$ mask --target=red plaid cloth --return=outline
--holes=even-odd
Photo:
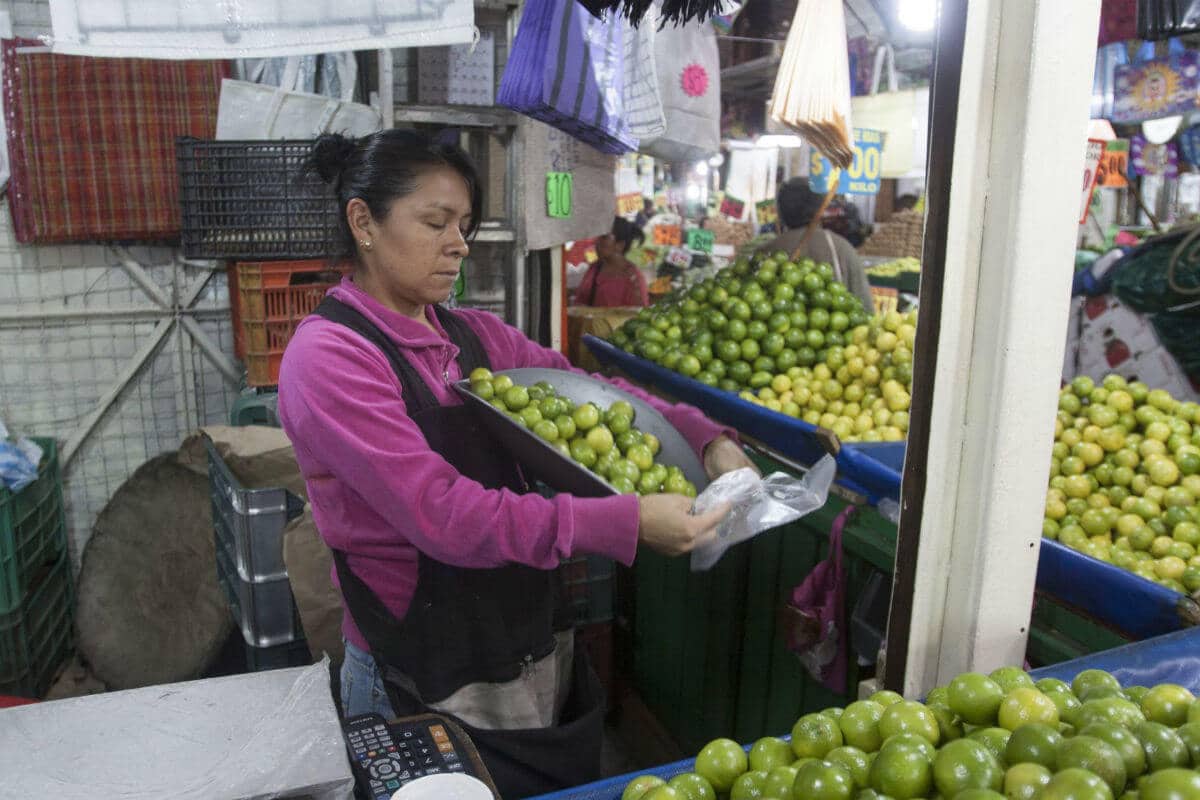
[[[11,173],[9,197],[17,240],[26,244],[89,240],[166,240],[178,237],[181,225],[174,138],[185,135],[206,138],[214,137],[221,80],[229,74],[226,62],[99,58],[41,53],[17,53],[17,47],[41,46],[36,40],[3,40],[4,91]]]

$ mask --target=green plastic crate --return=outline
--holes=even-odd
[[[6,614],[0,614],[0,694],[40,698],[48,689],[58,669],[73,651],[73,589],[69,559],[64,552],[57,563],[39,577],[33,578],[36,582],[25,603]]]
[[[35,437],[35,441],[44,451],[37,479],[17,494],[0,487],[0,614],[11,612],[24,600],[31,580],[42,567],[56,562],[65,549],[65,518],[62,487],[55,440]]]

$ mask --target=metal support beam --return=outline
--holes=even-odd
[[[381,116],[383,129],[391,129],[394,125],[395,102],[394,81],[394,58],[393,51],[389,48],[376,50],[377,57],[379,109]]]
[[[218,369],[228,382],[236,386],[241,382],[243,371],[235,362],[223,353],[218,343],[214,342],[195,320],[187,316],[180,316],[179,321],[180,326],[192,337],[194,342],[209,361]]]
[[[128,250],[122,247],[113,248],[120,258],[120,265],[130,277],[143,291],[149,298],[164,309],[172,308],[174,304],[153,279],[141,264],[132,258]]]
[[[157,320],[171,315],[173,312],[153,307],[107,307],[95,308],[49,309],[45,310],[31,309],[8,311],[0,311],[0,326],[7,324],[15,324],[20,325],[38,322],[61,322],[101,320],[119,321]],[[199,309],[179,309],[178,314],[198,319],[218,318],[227,317],[230,311],[229,305],[220,307]]]
[[[174,318],[167,318],[162,320],[116,378],[113,384],[71,435],[63,447],[61,455],[61,463],[64,470],[68,467],[83,442],[97,425],[125,388],[137,375],[142,368],[158,350],[170,333],[174,326]]]
[[[1067,319],[1088,117],[1086,102],[1091,86],[1100,0],[1061,3],[1057,0],[947,0],[947,4],[967,11],[946,232],[944,277],[927,452],[909,454],[925,471],[925,492],[915,516],[920,522],[907,642],[904,647],[904,691],[914,696],[962,671],[1022,663],[1032,603],[1043,507]],[[897,651],[889,646],[889,674]]]

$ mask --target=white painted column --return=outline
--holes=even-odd
[[[1100,0],[969,0],[953,163],[943,302],[924,503],[905,683],[906,695],[918,694],[964,670],[1022,663],[1030,617],[1067,320]]]

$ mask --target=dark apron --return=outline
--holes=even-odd
[[[471,569],[447,565],[418,552],[418,583],[405,619],[397,620],[367,585],[349,568],[344,552],[332,551],[346,607],[364,637],[383,676],[389,699],[398,717],[430,712],[452,717],[471,737],[501,794],[506,800],[546,793],[592,781],[600,777],[600,747],[603,725],[604,693],[581,647],[576,649],[570,689],[557,727],[514,730],[482,730],[430,707],[470,683],[506,683],[518,679],[527,667],[555,652],[555,632],[569,629],[570,622],[561,605],[559,573],[516,564],[490,569]],[[394,343],[367,318],[334,298],[326,297],[314,313],[354,330],[385,353],[400,382],[408,414],[422,431],[430,447],[461,473],[486,487],[523,493],[529,490],[516,464],[465,405],[443,406]],[[439,321],[459,351],[457,360],[463,375],[490,363],[477,336],[458,316],[439,306],[433,306]]]

